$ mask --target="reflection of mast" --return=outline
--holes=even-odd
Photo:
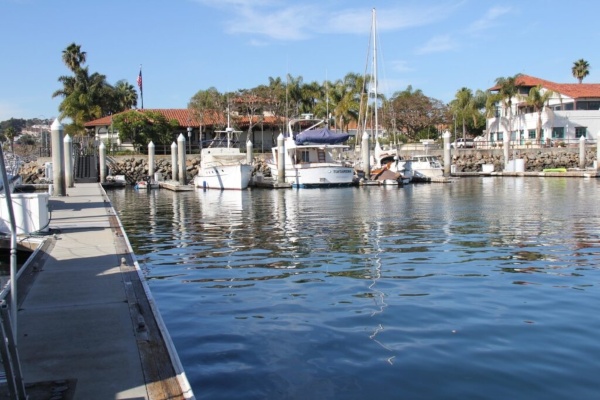
[[[378,308],[371,313],[371,317],[382,313],[388,305],[385,301],[385,293],[376,288],[377,282],[381,279],[382,271],[381,257],[380,256],[382,252],[379,242],[380,236],[380,230],[377,229],[375,233],[375,244],[374,248],[375,252],[373,272],[372,277],[372,283],[368,286],[375,296],[373,297],[375,304]],[[379,333],[385,329],[381,322],[369,337],[372,340],[378,344],[383,348],[391,352],[394,351],[376,338]],[[387,359],[388,363],[393,364],[393,360],[396,356],[392,356]],[[380,225],[378,222],[378,228]]]
[[[372,14],[372,25],[373,47],[373,76],[372,81],[373,85],[374,99],[373,103],[374,109],[374,135],[375,145],[379,144],[378,143],[378,111],[377,107],[378,103],[378,94],[377,87],[378,83],[377,78],[377,59],[376,22],[376,11],[373,7]]]

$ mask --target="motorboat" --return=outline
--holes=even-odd
[[[217,189],[222,190],[226,189],[243,190],[248,188],[252,174],[252,165],[247,162],[247,155],[240,152],[240,149],[234,146],[241,131],[235,131],[230,125],[228,112],[228,127],[223,131],[216,131],[215,137],[208,146],[202,149],[201,154],[201,160],[197,174],[194,178],[194,185],[196,188],[209,189]]]
[[[409,177],[413,181],[428,181],[433,178],[444,177],[444,169],[438,157],[433,155],[414,155],[405,161],[405,168],[406,176]]]
[[[406,161],[403,156],[398,155],[397,151],[393,150],[383,150],[376,144],[375,153],[371,162],[370,179],[384,183],[389,184],[393,181],[400,185],[410,183],[411,177],[406,170]]]
[[[135,183],[135,189],[142,190],[158,189],[160,187],[159,183],[155,180],[148,176],[143,179]]]
[[[304,114],[299,118],[290,119],[284,142],[284,151],[280,155],[278,146],[272,149],[273,158],[267,162],[272,176],[277,181],[279,173],[278,162],[282,156],[285,176],[284,181],[298,188],[349,186],[354,183],[354,171],[350,162],[345,159],[350,146],[343,144],[349,139],[349,134],[336,132],[329,130],[326,120],[316,118],[311,114]]]

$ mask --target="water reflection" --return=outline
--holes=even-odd
[[[135,250],[145,267],[150,284],[195,390],[209,398],[466,398],[485,393],[487,398],[542,397],[591,397],[600,365],[584,356],[600,352],[595,336],[600,323],[589,316],[600,310],[598,287],[599,225],[596,202],[600,193],[598,181],[578,179],[507,179],[488,178],[462,179],[452,184],[413,185],[394,190],[378,188],[345,188],[330,190],[298,190],[200,191],[176,193],[161,190],[143,194],[128,190],[109,193]]]

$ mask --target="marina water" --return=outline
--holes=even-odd
[[[600,181],[594,179],[465,177],[451,184],[409,185],[403,188],[379,187],[326,189],[170,192],[164,189],[141,193],[131,189],[109,191],[109,196],[120,217],[198,398],[211,399],[590,399],[600,397],[600,289]]]

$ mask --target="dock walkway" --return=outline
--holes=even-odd
[[[18,350],[25,387],[30,399],[36,397],[28,394],[53,385],[71,393],[69,399],[190,399],[194,398],[169,335],[157,310],[118,218],[99,183],[78,183],[75,188],[67,188],[67,196],[50,198],[50,232],[44,244],[19,280],[18,296],[19,300],[17,339]]]

